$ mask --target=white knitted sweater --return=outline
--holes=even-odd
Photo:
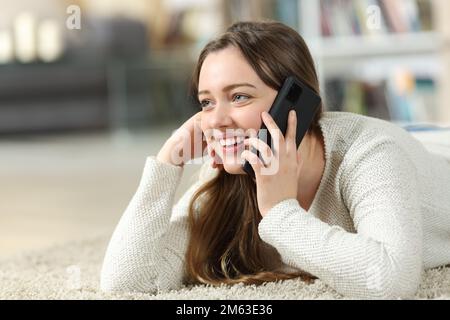
[[[344,112],[325,112],[320,122],[324,137],[326,162],[324,174],[315,198],[308,212],[301,207],[296,199],[287,199],[274,206],[259,223],[259,234],[262,240],[277,250],[286,268],[298,268],[316,276],[343,295],[358,298],[409,298],[417,291],[423,270],[450,263],[450,164],[442,157],[427,152],[423,145],[403,129],[385,121]],[[101,273],[101,289],[107,291],[135,291],[156,293],[181,287],[183,280],[184,256],[189,237],[186,220],[188,205],[194,191],[212,175],[203,169],[198,179],[174,206],[174,196],[184,168],[158,162],[154,156],[148,156],[139,186],[116,228],[107,249]]]

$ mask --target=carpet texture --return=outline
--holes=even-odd
[[[42,251],[28,252],[0,261],[0,299],[151,299],[235,299],[242,300],[277,299],[349,299],[342,296],[319,280],[309,285],[296,279],[270,283],[260,286],[248,286],[240,285],[215,287],[207,286],[186,287],[166,293],[157,295],[134,293],[110,294],[99,291],[99,275],[102,261],[107,244],[109,240],[109,235],[101,235],[91,239],[55,246]],[[418,299],[450,299],[450,267],[442,267],[428,270],[424,273],[421,285],[416,297]]]

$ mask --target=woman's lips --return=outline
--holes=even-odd
[[[217,142],[212,144],[212,149],[214,149],[216,154],[217,160],[223,164],[226,160],[227,162],[235,157],[239,156],[245,148],[245,146],[244,142],[240,142],[238,145],[234,145],[229,147],[225,147],[221,145],[221,144]]]
[[[242,149],[243,149],[244,145],[244,144],[243,140],[242,142],[229,146],[221,146],[223,153],[227,153],[225,154],[232,153],[236,153]]]

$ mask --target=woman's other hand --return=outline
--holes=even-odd
[[[177,129],[165,143],[158,153],[157,158],[159,161],[170,164],[183,167],[185,163],[193,159],[202,157],[207,144],[201,129],[201,112],[197,112]]]

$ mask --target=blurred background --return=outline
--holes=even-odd
[[[187,96],[189,81],[198,54],[206,42],[226,29],[233,21],[269,18],[281,21],[298,30],[308,43],[316,63],[327,110],[356,112],[394,122],[412,131],[446,129],[450,125],[450,2],[445,0],[108,0],[0,0],[0,258],[66,241],[112,232],[138,185],[146,157],[157,153],[170,134],[199,109]],[[175,199],[180,197],[191,183],[199,165],[187,165]]]

